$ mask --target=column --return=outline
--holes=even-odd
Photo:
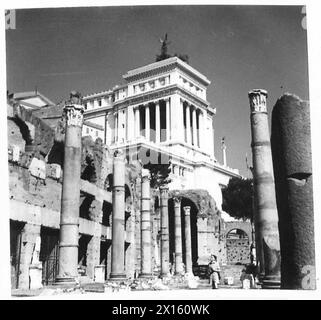
[[[114,142],[116,143],[118,140],[118,112],[115,112],[114,117],[114,124],[115,122],[114,131]]]
[[[125,161],[123,155],[120,151],[116,150],[114,154],[113,165],[113,176],[112,199],[112,247],[111,268],[110,279],[125,279],[126,275],[124,269],[124,260],[125,246],[124,242],[125,230],[124,225],[125,221],[125,195]]]
[[[200,130],[201,132],[200,125],[200,112],[199,109],[196,113],[197,120],[197,124],[196,128],[197,132],[197,147],[201,148],[200,147]]]
[[[166,104],[166,141],[168,141],[171,139],[171,135],[170,118],[170,100],[168,99],[165,100]]]
[[[186,103],[186,110],[185,108],[186,116],[186,124],[187,140],[187,144],[191,144],[191,128],[190,111],[190,104],[188,103]]]
[[[134,110],[135,118],[135,138],[141,137],[140,136],[140,110],[138,105]]]
[[[174,204],[175,230],[174,228],[175,236],[175,274],[179,274],[183,272],[183,268],[182,251],[182,236],[181,215],[181,199],[177,197],[173,198]]]
[[[81,159],[83,114],[84,110],[81,104],[81,97],[79,93],[73,92],[70,95],[70,100],[65,104],[64,111],[66,118],[65,140],[64,147],[64,166],[61,204],[60,227],[59,260],[59,271],[56,279],[56,283],[75,283],[75,278],[78,277],[78,248],[79,226],[79,212],[80,190]]]
[[[37,241],[40,237],[41,226],[32,224],[26,223],[23,228],[21,234],[21,245],[20,249],[19,270],[19,275],[18,280],[19,278],[18,289],[30,289],[32,284],[30,280],[32,266],[34,263],[33,258]],[[39,269],[40,273],[41,278],[41,269]],[[42,267],[40,263],[40,268]]]
[[[316,289],[315,257],[314,218],[313,201],[313,177],[311,151],[310,110],[309,103],[292,94],[287,93],[278,99],[272,111],[272,128],[271,143],[275,178],[279,223],[280,241],[282,262],[281,267],[281,289]]]
[[[278,226],[278,216],[276,204],[276,200],[273,169],[268,121],[268,117],[266,105],[267,93],[265,90],[257,89],[248,93],[251,111],[252,152],[253,160],[253,177],[256,201],[256,209],[254,215],[256,233],[259,232],[259,244],[257,245],[263,249],[260,259],[260,263],[264,266],[263,288],[280,288],[280,248]]]
[[[160,143],[160,103],[161,102],[157,101],[155,103],[155,122],[156,138],[156,143]]]
[[[127,131],[126,140],[129,141],[133,140],[135,136],[135,124],[134,111],[133,106],[128,106],[127,111],[127,121],[126,125]]]
[[[187,206],[183,207],[184,212],[185,230],[185,260],[186,258],[185,265],[185,269],[186,273],[193,275],[192,266],[192,257],[191,238],[191,234],[190,215],[190,206]]]
[[[161,222],[161,277],[165,277],[169,275],[169,231],[168,208],[168,188],[166,187],[160,187],[160,200]]]
[[[146,104],[145,107],[145,137],[147,141],[150,141],[150,113],[149,104]]]
[[[101,198],[100,200],[94,199],[91,204],[89,210],[89,219],[94,222],[94,233],[89,242],[87,248],[87,265],[86,272],[88,277],[94,280],[97,280],[95,276],[95,268],[99,267],[100,259],[100,253],[101,231],[101,225],[103,213],[102,210],[103,205],[103,201]]]
[[[196,115],[196,110],[194,106],[192,109],[192,126],[193,142],[193,146],[196,147],[197,145],[197,132]]]
[[[151,246],[151,216],[150,209],[151,211],[150,194],[150,177],[149,170],[145,169],[142,169],[141,188],[141,269],[140,278],[148,278],[152,276]]]

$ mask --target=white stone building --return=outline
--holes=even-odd
[[[91,135],[95,139],[103,133],[103,141],[113,149],[119,148],[129,150],[145,148],[170,156],[172,165],[172,182],[169,186],[171,190],[206,189],[214,199],[219,209],[221,209],[222,200],[221,187],[226,185],[231,177],[240,176],[238,170],[230,168],[218,162],[214,154],[214,117],[217,111],[207,100],[206,94],[210,81],[202,74],[188,64],[175,56],[167,59],[128,71],[123,77],[125,84],[104,92],[89,94],[84,97],[86,122],[83,129],[83,135]],[[97,134],[97,128],[101,129]]]

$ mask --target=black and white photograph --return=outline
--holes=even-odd
[[[320,239],[316,205],[319,180],[316,158],[320,139],[313,133],[321,118],[320,106],[314,111],[315,97],[321,97],[312,75],[316,73],[310,33],[318,31],[309,24],[310,3],[237,4],[221,3],[144,3],[102,4],[49,2],[30,5],[6,2],[2,12],[5,26],[2,51],[5,70],[2,76],[6,105],[0,113],[3,128],[2,201],[7,205],[1,221],[5,246],[1,274],[7,287],[5,294],[12,299],[110,299],[115,296],[133,299],[218,299],[257,297],[284,298],[308,292],[313,298],[321,285],[317,274]],[[112,313],[129,312],[121,308]]]

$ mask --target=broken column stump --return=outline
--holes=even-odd
[[[271,139],[274,169],[275,174],[280,235],[281,251],[282,260],[281,267],[281,287],[285,289],[315,289],[315,254],[314,231],[313,202],[312,170],[311,149],[310,118],[309,107],[308,103],[293,95],[289,94],[285,94],[276,102],[272,114],[272,134]]]

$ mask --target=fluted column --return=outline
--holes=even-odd
[[[196,110],[194,106],[192,109],[192,125],[193,141],[193,146],[196,147],[197,145],[197,129]]]
[[[192,267],[192,254],[191,237],[191,233],[190,214],[190,206],[186,206],[183,208],[184,212],[185,230],[185,268],[186,273],[191,274],[193,274]]]
[[[187,144],[191,144],[191,127],[190,110],[190,105],[188,102],[186,105],[186,130],[187,136],[186,134],[187,138]]]
[[[171,139],[171,135],[170,118],[170,103],[169,99],[164,100],[166,101],[166,141],[168,141]]]
[[[112,198],[112,203],[113,207],[112,212],[112,247],[111,268],[110,279],[123,279],[127,277],[124,270],[124,265],[125,243],[124,245],[125,229],[124,225],[125,223],[125,203],[124,199],[125,191],[125,163],[123,155],[120,151],[116,150],[114,154],[113,165],[113,175]]]
[[[152,272],[151,241],[151,216],[150,209],[151,211],[150,194],[150,175],[149,170],[142,169],[141,192],[141,272],[140,277],[147,277],[147,278],[152,276]]]
[[[160,143],[160,103],[161,102],[157,101],[155,103],[155,126],[156,136],[155,134],[156,143]]]
[[[83,115],[84,109],[81,103],[81,99],[80,94],[75,93],[71,93],[70,100],[65,105],[64,110],[66,117],[65,139],[64,150],[64,162],[63,179],[61,204],[60,227],[59,258],[59,268],[58,275],[56,279],[56,283],[74,283],[77,276],[78,278],[78,248],[79,226],[79,211],[80,189],[81,161],[82,135]]]
[[[140,110],[138,105],[134,110],[135,122],[135,138],[141,137],[140,136]]]
[[[181,199],[177,197],[173,198],[174,203],[174,207],[175,227],[174,231],[175,233],[175,274],[179,274],[183,271],[182,250],[182,234],[181,213]]]
[[[150,141],[150,111],[149,104],[146,104],[145,107],[145,137],[147,141]]]
[[[266,106],[267,92],[259,89],[249,92],[249,97],[251,112],[252,151],[253,159],[253,177],[256,201],[255,202],[256,206],[254,215],[255,225],[255,229],[258,234],[259,242],[257,245],[261,254],[259,258],[261,266],[264,266],[263,288],[280,288],[280,249],[278,225],[278,214],[277,210],[272,159],[271,150],[267,108]]]

